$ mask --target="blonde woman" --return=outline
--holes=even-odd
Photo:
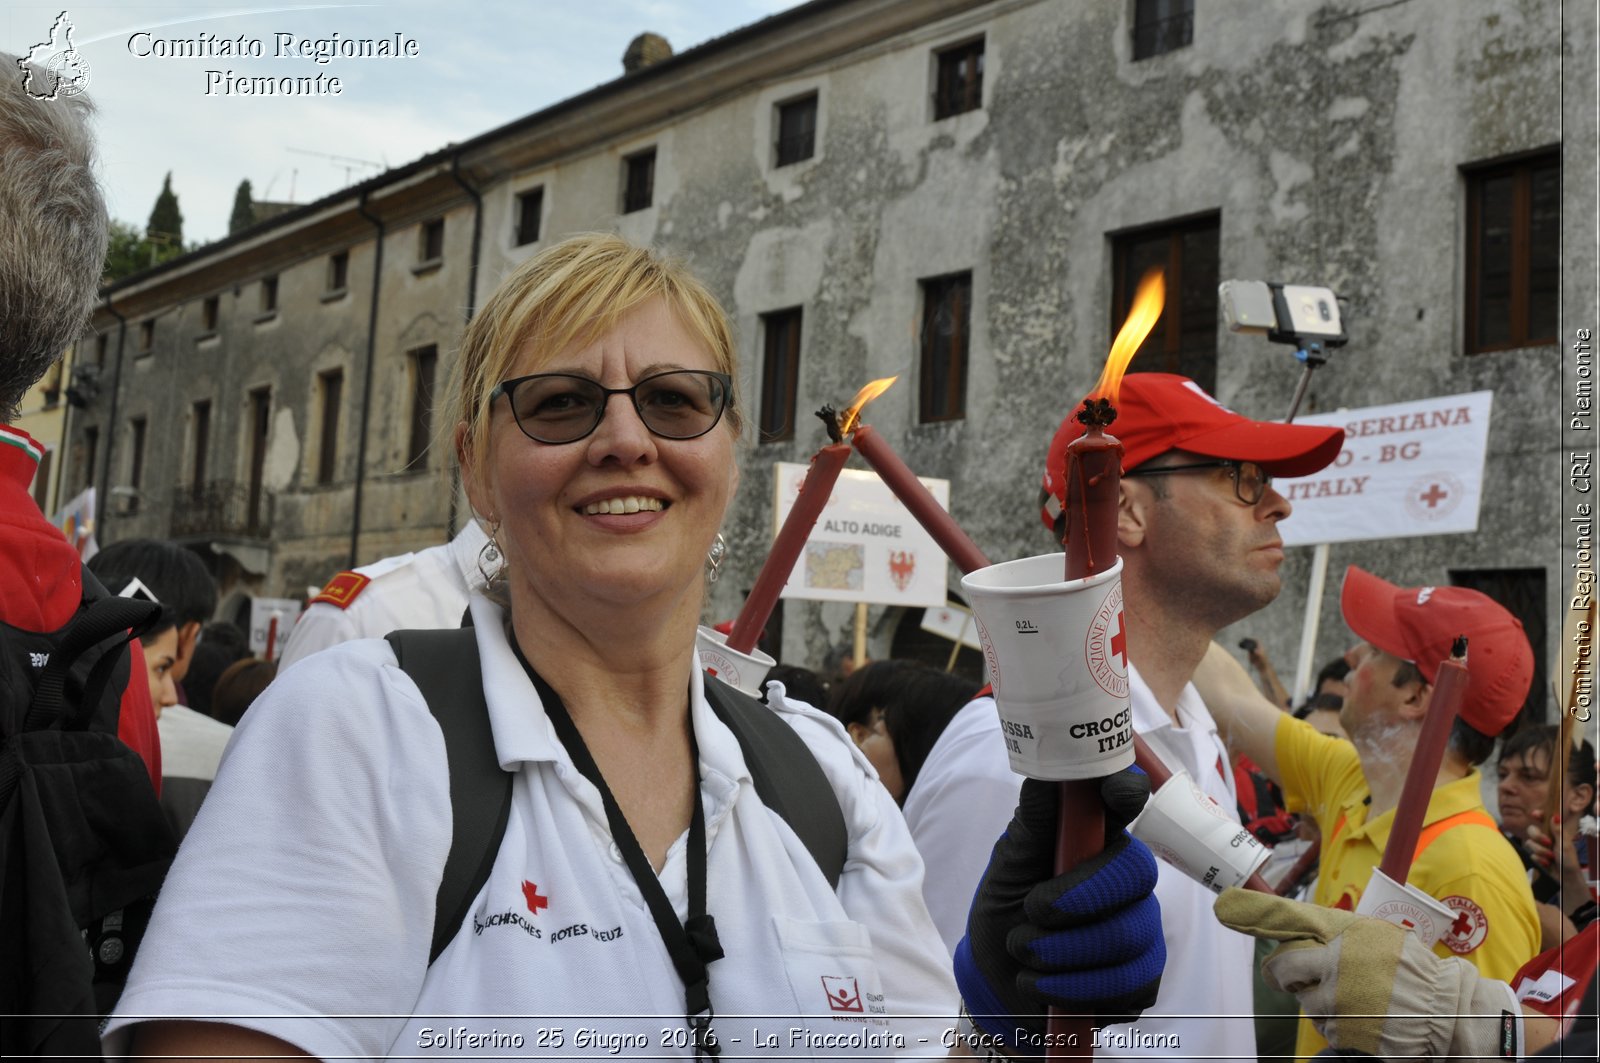
[[[708,707],[694,646],[707,556],[738,484],[734,346],[724,314],[704,287],[679,267],[613,236],[586,235],[553,246],[511,274],[468,328],[457,364],[455,446],[468,496],[492,543],[482,559],[494,580],[470,605],[482,674],[459,677],[485,690],[497,760],[514,777],[508,822],[486,884],[437,961],[428,963],[436,894],[452,835],[442,732],[384,640],[357,640],[312,656],[284,672],[248,713],[166,886],[107,1046],[132,1026],[134,1051],[165,1056],[293,1053],[368,1057],[464,1052],[546,1057],[759,1055],[889,1051],[942,1055],[958,1000],[949,965],[920,895],[922,867],[896,805],[834,721],[773,691],[774,708],[802,738],[834,789],[848,830],[849,854],[835,890],[788,824],[759,800],[736,738]]]

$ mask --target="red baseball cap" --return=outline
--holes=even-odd
[[[1324,468],[1340,454],[1344,433],[1339,427],[1295,425],[1249,419],[1223,406],[1188,377],[1165,373],[1142,372],[1125,375],[1116,405],[1117,417],[1108,430],[1124,447],[1122,467],[1125,472],[1169,450],[1180,449],[1206,457],[1257,462],[1272,476],[1304,476]],[[1043,481],[1042,516],[1047,527],[1053,527],[1055,515],[1065,500],[1066,447],[1087,430],[1078,420],[1076,407],[1059,426],[1050,446]]]
[[[1453,586],[1401,588],[1352,565],[1347,570],[1341,594],[1341,607],[1346,623],[1356,635],[1382,651],[1415,664],[1429,683],[1435,682],[1440,664],[1449,656],[1453,640],[1460,634],[1468,639],[1467,659],[1470,678],[1459,717],[1481,733],[1492,737],[1498,735],[1519,712],[1533,683],[1534,655],[1521,623],[1505,608],[1479,591]]]

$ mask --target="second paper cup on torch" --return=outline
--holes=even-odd
[[[1355,910],[1357,914],[1378,918],[1415,932],[1423,945],[1431,948],[1443,935],[1457,916],[1455,910],[1410,884],[1397,882],[1375,867]]]
[[[701,624],[697,629],[696,644],[701,663],[711,674],[743,692],[758,699],[763,696],[763,681],[776,662],[771,656],[754,647],[745,652],[729,646],[727,635]]]
[[[1269,858],[1271,852],[1248,830],[1196,786],[1186,771],[1178,771],[1151,796],[1141,814],[1130,826],[1130,832],[1164,860],[1214,892],[1245,884]]]

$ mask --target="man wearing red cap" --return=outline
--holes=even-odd
[[[1330,464],[1342,448],[1342,429],[1254,421],[1222,406],[1191,380],[1170,373],[1134,373],[1124,378],[1110,431],[1125,448],[1117,543],[1121,557],[1130,697],[1134,726],[1171,770],[1182,770],[1233,819],[1238,815],[1231,763],[1208,708],[1189,681],[1217,631],[1259,610],[1277,597],[1284,554],[1277,526],[1292,507],[1272,486],[1273,477],[1307,475]],[[1252,992],[1253,942],[1222,926],[1211,915],[1214,893],[1175,868],[1162,864],[1157,889],[1169,958],[1157,1002],[1138,1021],[1140,1034],[1170,1034],[1186,1058],[1254,1056],[1255,1041]],[[1066,418],[1052,442],[1041,495],[1044,522],[1061,539],[1067,445],[1085,431],[1074,415]],[[1100,1048],[1096,1058],[1117,1056],[1115,1048]]]
[[[1519,859],[1483,806],[1479,765],[1489,756],[1496,737],[1520,710],[1532,682],[1533,654],[1519,621],[1491,598],[1470,589],[1449,586],[1400,588],[1353,566],[1347,572],[1340,603],[1347,624],[1364,643],[1354,650],[1341,722],[1351,741],[1331,740],[1259,699],[1236,662],[1221,682],[1213,683],[1231,661],[1219,647],[1208,660],[1201,679],[1234,747],[1241,749],[1282,785],[1291,809],[1312,813],[1323,833],[1321,868],[1314,900],[1320,904],[1354,911],[1383,854],[1440,668],[1458,634],[1467,637],[1468,687],[1439,770],[1407,881],[1452,909],[1457,916],[1433,950],[1441,956],[1461,956],[1488,977],[1507,981],[1540,947],[1540,932],[1533,899]],[[1307,1020],[1302,1020],[1297,1052],[1307,1057],[1326,1045]]]

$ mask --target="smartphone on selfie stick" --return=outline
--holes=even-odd
[[[1234,332],[1264,334],[1270,341],[1294,345],[1297,357],[1305,366],[1285,423],[1292,421],[1308,387],[1311,373],[1327,361],[1328,351],[1347,344],[1338,297],[1330,288],[1259,281],[1228,280],[1219,284],[1219,297],[1228,328]]]

